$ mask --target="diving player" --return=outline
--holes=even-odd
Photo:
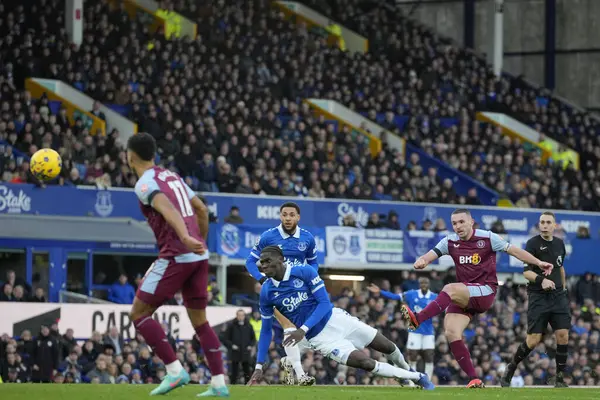
[[[284,340],[284,345],[291,345],[306,341],[311,347],[325,356],[344,365],[365,370],[380,376],[394,378],[398,380],[407,379],[412,380],[425,389],[432,390],[434,386],[425,374],[411,371],[402,354],[395,344],[386,338],[374,328],[362,322],[341,309],[333,307],[323,281],[315,269],[309,267],[285,265],[283,251],[277,246],[270,246],[263,248],[260,257],[261,269],[268,278],[263,284],[260,297],[260,308],[262,323],[258,347],[256,368],[249,385],[259,382],[262,378],[263,368],[271,340],[272,318],[276,309],[292,322],[299,327]],[[381,363],[369,357],[362,350],[366,347],[387,355],[388,359],[396,365]],[[402,365],[404,369],[397,366]]]

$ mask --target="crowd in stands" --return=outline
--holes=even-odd
[[[158,383],[165,372],[164,363],[150,352],[141,335],[126,342],[115,327],[104,333],[96,332],[86,341],[76,341],[77,331],[72,328],[60,333],[55,325],[40,327],[39,332],[24,331],[17,339],[4,334],[0,338],[0,376],[4,382],[109,383]],[[500,289],[495,305],[488,313],[475,317],[465,333],[478,374],[488,386],[498,384],[506,364],[526,335],[527,300],[526,289],[508,280]],[[567,383],[571,385],[600,385],[600,277],[588,274],[572,284],[570,290],[573,327],[570,332]],[[378,329],[402,349],[406,347],[408,331],[399,315],[399,302],[387,300],[364,289],[358,293],[348,288],[332,297],[336,306],[342,308]],[[256,341],[261,325],[259,312],[246,316],[239,312],[237,319],[220,327],[224,355],[230,372],[235,371],[234,383],[244,383],[256,351]],[[398,384],[338,364],[310,351],[305,357],[303,363],[311,375],[316,376],[318,384],[378,384]],[[515,374],[513,386],[542,385],[556,372],[554,358],[555,344],[553,335],[549,333]],[[468,379],[461,372],[451,354],[441,326],[441,320],[435,319],[436,344],[434,382],[442,385],[467,383]],[[204,384],[210,381],[210,374],[203,360],[202,350],[196,340],[177,342],[169,333],[168,340],[176,349],[179,358],[191,374],[192,382]],[[384,289],[399,293],[418,288],[417,273],[404,271],[396,286],[386,281],[376,282]],[[277,351],[273,346],[270,351],[270,362],[265,375],[268,381],[276,383],[281,381]],[[453,271],[445,273],[429,272],[431,291],[439,291],[446,283],[454,281]],[[236,357],[236,343],[245,347],[250,358]],[[169,326],[163,322],[164,331],[169,332]],[[385,360],[381,355],[373,354],[376,359]],[[238,362],[242,363],[244,372],[240,371]]]
[[[476,179],[523,207],[537,207],[600,210],[600,185],[594,168],[576,171],[570,166],[544,165],[538,152],[502,135],[495,128],[475,121],[474,111],[499,108],[550,123],[556,119],[557,103],[546,96],[548,106],[540,106],[542,92],[522,88],[518,80],[494,80],[489,70],[474,54],[453,47],[430,31],[407,20],[379,10],[365,14],[357,23],[342,13],[341,20],[359,28],[370,39],[371,53],[355,56],[328,46],[324,37],[286,19],[267,2],[214,2],[198,5],[185,1],[175,2],[174,9],[200,23],[198,39],[183,38],[167,41],[159,32],[151,34],[141,21],[131,21],[123,9],[110,10],[107,1],[93,0],[86,3],[84,41],[80,47],[68,46],[64,36],[62,1],[37,0],[31,9],[2,0],[7,38],[0,45],[4,62],[0,79],[2,110],[0,141],[5,142],[0,164],[3,180],[17,182],[34,181],[26,172],[28,165],[19,155],[27,156],[41,146],[59,148],[65,161],[60,184],[96,184],[100,186],[131,186],[135,179],[125,162],[118,131],[109,132],[107,137],[95,137],[80,120],[71,121],[62,110],[52,115],[47,99],[33,99],[21,89],[24,77],[35,76],[64,80],[102,103],[124,108],[128,117],[158,140],[161,163],[178,170],[195,189],[257,194],[478,204],[476,188],[469,193],[455,193],[451,180],[441,181],[435,168],[423,169],[418,154],[403,155],[388,145],[384,135],[383,151],[372,159],[365,137],[315,115],[301,100],[308,97],[333,98],[379,122],[383,128]],[[569,129],[586,134],[570,136],[587,139],[593,153],[599,150],[588,136],[593,129]],[[592,124],[588,116],[571,115],[583,127]],[[582,165],[595,164],[591,155],[582,157]],[[27,24],[34,18],[41,18],[43,23]]]

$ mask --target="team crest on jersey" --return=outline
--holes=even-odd
[[[301,288],[304,284],[304,282],[302,280],[298,279],[294,279],[293,284],[295,288]]]
[[[302,252],[306,251],[306,250],[308,246],[306,242],[300,242],[298,245],[298,250]]]
[[[480,248],[484,248],[485,246],[485,241],[483,240],[479,240],[477,243],[477,247]]]

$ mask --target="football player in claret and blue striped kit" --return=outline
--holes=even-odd
[[[282,250],[286,264],[292,266],[300,266],[307,265],[317,271],[319,267],[317,260],[317,249],[315,239],[310,232],[297,226],[300,219],[300,208],[296,203],[286,202],[280,208],[280,218],[281,224],[262,233],[259,239],[246,260],[246,268],[253,277],[262,284],[266,281],[267,277],[259,271],[258,264],[262,249],[273,245],[277,246]],[[301,361],[301,353],[298,345],[283,347],[285,352],[282,356],[281,362],[284,373],[284,383],[289,385],[298,384],[304,386],[309,386],[315,384],[315,378],[305,374]],[[275,315],[278,323],[274,324],[275,342],[279,345],[283,343],[284,333],[294,332],[297,327],[277,311]]]
[[[262,381],[263,370],[272,336],[272,323],[275,309],[279,311],[298,328],[289,334],[284,341],[284,345],[292,345],[299,344],[304,348],[310,347],[327,357],[343,365],[364,370],[379,376],[400,380],[409,379],[428,390],[435,389],[426,374],[411,371],[402,354],[395,344],[373,328],[339,308],[334,308],[324,283],[315,269],[307,266],[293,266],[285,264],[282,249],[277,246],[269,246],[262,249],[260,256],[261,267],[268,279],[264,281],[260,296],[260,308],[262,323],[257,352],[257,364],[250,385]],[[392,365],[387,362],[379,362],[369,357],[362,349],[369,348],[385,355]]]
[[[484,383],[478,378],[472,362],[469,350],[462,339],[463,333],[474,315],[483,313],[490,309],[494,302],[498,286],[496,267],[496,253],[502,251],[528,264],[537,266],[547,275],[551,273],[553,265],[547,262],[541,261],[523,249],[511,245],[498,235],[486,230],[474,229],[474,221],[467,209],[456,209],[451,216],[451,221],[454,232],[445,237],[430,251],[416,260],[413,268],[420,270],[443,255],[450,255],[455,263],[457,282],[445,285],[440,294],[420,312],[415,313],[404,304],[401,308],[403,317],[411,329],[415,330],[424,322],[440,314],[445,312],[444,327],[451,351],[461,368],[469,378],[468,388],[484,388]]]

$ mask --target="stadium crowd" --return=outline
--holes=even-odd
[[[160,359],[152,355],[141,336],[125,342],[115,327],[104,333],[95,332],[88,341],[76,341],[77,330],[58,331],[58,325],[40,327],[39,332],[24,331],[17,339],[3,334],[0,343],[0,376],[4,382],[108,383],[157,383],[164,374],[164,366]],[[509,279],[501,288],[494,308],[488,313],[475,317],[465,333],[478,374],[489,385],[498,384],[506,364],[526,334],[526,317],[527,299],[525,287],[513,284]],[[588,274],[573,284],[570,291],[573,326],[570,333],[567,383],[573,385],[600,385],[600,277]],[[388,301],[366,290],[355,292],[347,288],[333,298],[335,304],[380,330],[401,348],[405,350],[408,332],[399,314],[399,302]],[[233,363],[242,362],[246,370],[251,365],[256,349],[255,345],[260,329],[260,316],[257,311],[248,316],[241,312],[240,320],[221,326],[224,357],[231,362],[227,364],[231,374]],[[317,384],[397,384],[340,365],[310,351],[303,360],[305,368],[317,378]],[[513,386],[544,385],[555,372],[554,354],[555,344],[553,335],[548,334],[514,376]],[[437,328],[434,381],[439,384],[464,384],[467,380],[451,355],[440,325],[441,321],[436,319],[433,324]],[[178,342],[169,334],[169,341],[177,350],[178,357],[190,372],[194,383],[207,383],[211,378],[203,359],[202,351],[197,340]],[[400,292],[418,288],[417,274],[404,271],[398,285],[392,287],[388,281],[378,282],[383,289]],[[266,378],[272,382],[280,382],[279,355],[272,346]],[[439,291],[445,283],[453,281],[453,271],[446,273],[429,272],[432,291]],[[234,345],[248,347],[247,358],[238,358]],[[237,383],[244,383],[244,377],[236,369]],[[384,361],[384,357],[374,354],[375,358]],[[167,333],[169,326],[163,322],[163,327]]]
[[[0,165],[3,181],[28,182],[26,157],[41,146],[59,148],[65,162],[59,184],[95,184],[101,186],[132,186],[134,177],[125,162],[118,131],[109,132],[107,137],[93,136],[80,120],[70,121],[62,109],[53,116],[47,99],[32,99],[22,88],[23,79],[32,76],[64,80],[106,105],[116,105],[126,110],[127,116],[159,141],[161,162],[178,170],[196,190],[258,194],[479,204],[475,189],[457,196],[450,180],[442,181],[434,168],[422,169],[418,154],[403,155],[384,143],[383,152],[371,159],[366,138],[323,118],[313,116],[303,97],[333,98],[379,121],[382,127],[471,176],[521,206],[600,210],[600,187],[594,167],[581,172],[558,164],[544,165],[538,152],[504,136],[494,128],[475,121],[474,111],[500,107],[550,123],[555,120],[556,102],[545,97],[550,105],[533,107],[531,101],[541,102],[541,93],[520,88],[517,80],[494,81],[476,56],[455,48],[431,32],[404,19],[399,23],[382,12],[368,13],[359,20],[359,27],[375,26],[364,18],[373,18],[382,31],[366,32],[372,42],[370,54],[352,55],[328,46],[323,36],[285,19],[266,2],[213,2],[198,6],[186,1],[175,2],[175,9],[199,22],[199,39],[184,38],[168,41],[158,33],[150,33],[141,21],[131,21],[123,9],[110,10],[107,1],[93,0],[86,3],[84,41],[80,47],[69,46],[64,39],[63,3],[55,0],[36,0],[31,8],[2,0],[7,38],[0,45],[4,61],[0,78],[2,109],[0,133],[3,148]],[[569,129],[569,133],[583,131],[577,144],[595,154],[582,153],[582,165],[594,164],[600,149],[589,136],[593,129]],[[584,128],[593,123],[587,116],[572,115]],[[34,18],[41,18],[42,24],[27,24]]]

